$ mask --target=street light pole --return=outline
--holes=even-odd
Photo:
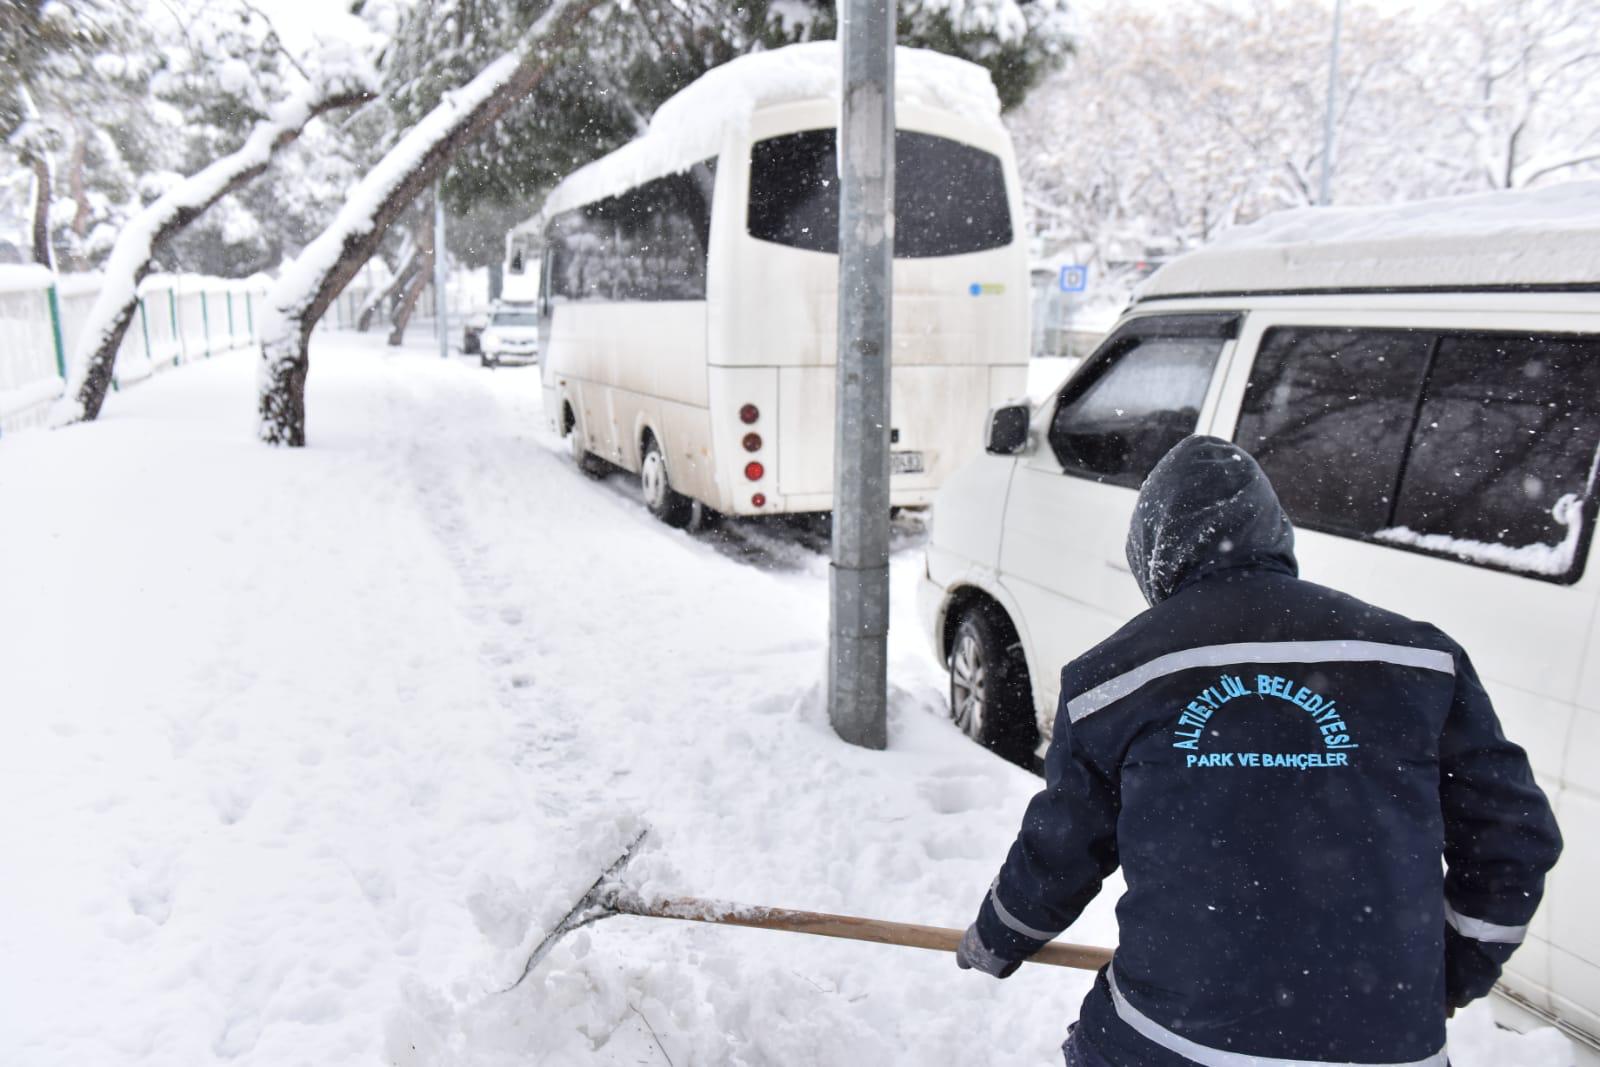
[[[441,358],[449,359],[447,282],[448,278],[444,204],[441,177],[435,179],[434,188],[434,275],[436,331]]]
[[[842,115],[838,138],[840,177],[838,328],[828,694],[830,721],[841,739],[878,750],[886,746],[888,596],[890,383],[894,170],[894,0],[844,0],[842,34]]]
[[[1320,172],[1319,205],[1329,205],[1331,198],[1331,167],[1334,144],[1334,124],[1338,79],[1340,36],[1342,17],[1342,0],[1335,0],[1332,35],[1330,49],[1324,128],[1324,140]]]

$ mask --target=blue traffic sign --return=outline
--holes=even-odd
[[[1061,265],[1059,277],[1059,289],[1064,292],[1080,292],[1085,291],[1087,283],[1087,265]]]

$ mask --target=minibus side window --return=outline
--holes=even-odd
[[[1258,459],[1293,521],[1327,531],[1366,535],[1384,526],[1390,513],[1433,341],[1432,333],[1323,328],[1273,328],[1264,333],[1242,406],[1234,440]]]
[[[1137,488],[1157,461],[1180,440],[1193,433],[1225,336],[1133,336],[1111,340],[1098,364],[1070,381],[1053,416],[1048,441],[1066,473],[1090,476],[1098,481]]]
[[[656,301],[705,299],[712,192],[714,188],[715,159],[699,162],[684,172],[655,179],[627,191],[557,215],[550,222],[546,237],[554,251],[550,261],[549,290],[552,301]]]

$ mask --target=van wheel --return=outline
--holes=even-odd
[[[956,629],[949,658],[951,720],[970,737],[1014,763],[1030,765],[1038,737],[1029,676],[1021,644],[1002,612],[990,605],[976,602],[965,610]]]
[[[576,426],[575,417],[570,407],[564,407],[562,417],[562,430],[568,446],[569,453],[579,471],[592,478],[603,478],[609,471],[609,466],[604,460],[590,452],[584,447],[582,437]]]
[[[653,515],[668,525],[677,528],[686,528],[693,516],[693,501],[671,487],[664,455],[653,435],[646,435],[640,467],[640,482],[646,506]]]

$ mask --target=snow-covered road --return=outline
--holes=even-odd
[[[734,526],[731,545],[657,525],[620,476],[600,485],[578,475],[542,426],[535,370],[493,373],[340,335],[318,335],[309,390],[310,449],[273,451],[253,441],[252,360],[238,355],[187,367],[111,399],[102,422],[61,432],[19,433],[0,442],[0,689],[5,744],[0,745],[0,1062],[28,1064],[641,1063],[1051,1063],[1090,976],[1034,966],[1003,983],[960,972],[945,955],[780,934],[617,917],[570,938],[520,988],[502,995],[536,941],[644,821],[654,832],[630,874],[648,889],[961,927],[976,908],[1038,780],[969,744],[943,718],[943,679],[916,624],[912,599],[921,557],[911,542],[894,555],[890,750],[871,754],[835,740],[821,704],[826,624],[826,559],[767,528]],[[1497,1035],[1480,1007],[1452,1024],[1456,1066],[1565,1063],[1560,1037]],[[1066,937],[1112,945],[1116,928],[1106,894]]]

